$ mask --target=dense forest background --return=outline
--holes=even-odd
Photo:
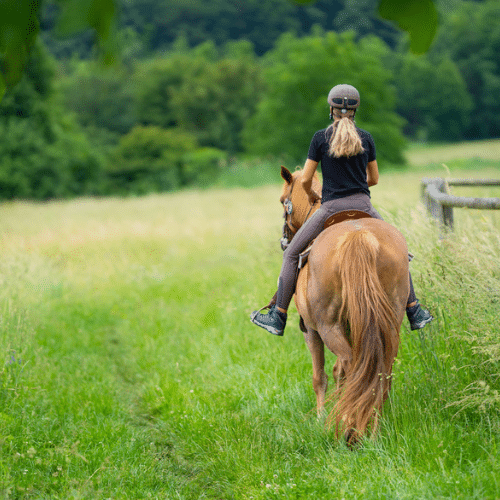
[[[380,168],[404,164],[403,151],[409,141],[457,141],[500,137],[500,3],[496,0],[436,0],[440,26],[430,49],[420,56],[410,52],[408,36],[377,15],[378,0],[320,0],[306,4],[283,0],[122,0],[118,5],[114,39],[116,62],[104,66],[96,55],[95,33],[90,29],[65,39],[57,31],[58,5],[48,0],[40,13],[41,31],[21,81],[7,92],[0,104],[0,197],[4,199],[47,199],[82,195],[137,194],[178,189],[185,186],[210,184],[227,166],[251,157],[303,163],[312,133],[328,124],[327,92],[336,83],[351,83],[360,90],[362,103],[357,115],[357,124],[371,132],[376,140]]]

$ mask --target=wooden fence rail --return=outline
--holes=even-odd
[[[449,186],[500,186],[500,179],[454,179],[432,178],[423,178],[421,181],[421,198],[431,216],[436,219],[441,226],[452,229],[454,224],[453,211],[453,207],[463,207],[477,209],[500,209],[500,198],[487,198],[459,197],[451,195]]]

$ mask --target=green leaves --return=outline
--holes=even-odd
[[[231,49],[235,55],[230,55],[214,61],[206,59],[205,52],[213,48],[212,44],[207,42],[190,51],[172,56],[143,62],[136,72],[136,86],[139,90],[137,99],[138,119],[141,123],[167,128],[179,127],[193,133],[201,146],[212,147],[233,152],[242,151],[241,131],[246,121],[253,113],[262,89],[261,70],[252,54],[244,55],[244,44],[233,44]]]
[[[405,31],[410,35],[411,51],[418,54],[426,52],[429,48],[437,31],[438,21],[437,11],[434,4],[434,0],[381,0],[378,9],[378,14],[384,19],[395,22],[401,30]],[[305,5],[314,4],[316,0],[290,0],[296,4]]]
[[[113,28],[115,16],[115,0],[57,0],[61,7],[61,13],[57,25],[56,33],[60,36],[70,36],[89,28],[93,28],[97,33],[104,58],[105,63],[111,63],[114,59],[113,38]]]
[[[6,86],[5,81],[2,74],[0,72],[0,102],[6,90]]]
[[[429,48],[433,40],[437,30],[438,22],[438,16],[437,11],[432,0],[381,0],[378,11],[381,17],[391,21],[395,21],[399,28],[407,32],[410,37],[410,47],[413,53],[420,54],[426,52]]]
[[[35,40],[39,30],[38,14],[40,6],[40,0],[0,0],[0,101],[7,89],[19,81],[22,75],[31,48]]]
[[[0,101],[7,89],[18,83],[21,78],[28,59],[29,54],[39,32],[39,14],[42,4],[42,0],[0,0]],[[72,35],[87,28],[93,28],[97,33],[105,62],[109,63],[113,61],[115,51],[113,45],[113,26],[115,15],[115,0],[56,0],[61,7],[61,14],[58,22],[57,31],[62,36]]]

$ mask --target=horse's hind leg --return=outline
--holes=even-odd
[[[341,358],[337,358],[337,360],[333,368],[333,376],[336,382],[337,391],[339,389],[345,376],[345,372],[344,365]]]
[[[346,337],[344,329],[340,324],[337,323],[322,330],[322,337],[328,349],[336,355],[337,359],[333,369],[333,376],[336,382],[337,390],[339,389],[347,372],[349,369],[352,358],[352,349]]]
[[[319,418],[323,412],[328,384],[328,377],[324,369],[325,360],[324,353],[324,345],[322,340],[317,331],[307,327],[304,333],[304,337],[312,357],[313,379],[313,388],[316,394],[317,406],[317,412]]]

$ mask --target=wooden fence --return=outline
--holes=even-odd
[[[500,179],[454,179],[432,178],[423,178],[421,181],[421,197],[430,215],[438,221],[439,225],[446,228],[453,229],[454,222],[453,213],[453,208],[463,207],[475,209],[495,209],[500,210],[500,198],[484,198],[462,197],[453,196],[450,192],[449,186],[500,186]]]

